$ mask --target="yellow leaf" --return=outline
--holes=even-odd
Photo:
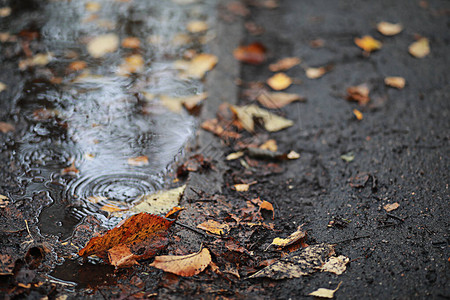
[[[403,89],[406,83],[405,79],[402,77],[386,77],[384,80],[385,84],[388,86],[390,86],[399,89]]]
[[[196,20],[188,23],[186,27],[189,32],[194,33],[198,33],[206,31],[208,29],[208,25],[207,23],[203,21]]]
[[[267,83],[272,89],[277,90],[283,90],[289,87],[292,83],[292,79],[284,73],[278,73],[274,75],[267,80]]]
[[[263,119],[265,129],[270,132],[275,132],[291,126],[295,123],[290,120],[284,118],[271,113],[253,104],[252,105],[242,106],[241,107],[235,106],[231,106],[231,109],[235,114],[245,129],[250,132],[254,132],[254,123],[253,118],[255,117]]]
[[[125,58],[124,62],[118,67],[118,74],[121,75],[127,75],[131,73],[135,73],[140,72],[143,70],[144,66],[144,60],[141,54],[135,54]]]
[[[95,58],[99,58],[105,55],[105,54],[113,52],[117,50],[119,43],[119,39],[117,35],[112,33],[108,33],[110,34],[106,34],[98,36],[92,39],[87,45],[87,50],[91,56]]]
[[[272,245],[277,246],[282,248],[293,244],[306,237],[306,232],[301,230],[302,229],[302,225],[298,227],[296,232],[292,233],[288,238],[274,238],[270,246]]]
[[[325,67],[321,67],[317,68],[310,68],[306,69],[306,76],[311,79],[316,79],[321,77],[327,72],[327,68]]]
[[[400,24],[395,24],[387,22],[379,22],[377,25],[377,30],[381,33],[386,36],[392,36],[398,34],[403,30],[403,26]]]
[[[409,53],[415,57],[418,58],[422,58],[428,55],[430,52],[429,40],[426,38],[420,38],[420,39],[413,43],[409,46]]]
[[[322,271],[330,272],[335,274],[340,275],[346,270],[346,265],[350,262],[349,258],[342,255],[341,255],[337,257],[330,257],[329,259],[321,268]]]
[[[192,78],[201,79],[203,78],[206,72],[214,68],[218,61],[218,59],[215,55],[203,53],[199,54],[189,61],[181,60],[175,61],[174,66],[175,68],[183,70],[185,75]]]
[[[257,98],[258,102],[262,104],[264,106],[271,109],[280,108],[285,106],[295,101],[304,101],[305,99],[299,95],[298,94],[279,92],[265,92],[260,94]]]
[[[388,212],[395,210],[400,206],[399,203],[396,202],[391,204],[386,204],[386,205],[382,207]]]
[[[354,40],[355,44],[366,52],[370,53],[376,50],[378,50],[382,47],[382,43],[379,41],[374,39],[373,37],[367,35],[360,38],[355,38]]]
[[[239,152],[229,153],[231,154],[227,155],[226,160],[234,160],[239,158],[243,156],[245,154],[241,151],[237,151]]]
[[[278,61],[275,63],[269,65],[269,70],[273,72],[277,72],[289,69],[296,65],[298,65],[301,61],[299,58],[295,57],[288,57]]]
[[[231,227],[227,224],[222,224],[213,220],[209,220],[206,222],[204,222],[198,225],[197,224],[197,228],[204,230],[213,234],[220,235],[225,235],[229,232],[230,228]]]
[[[274,152],[276,152],[278,149],[276,141],[274,139],[270,139],[266,141],[266,142],[259,146],[260,149],[267,150]]]
[[[200,94],[191,96],[183,97],[170,97],[165,95],[161,95],[160,97],[162,104],[170,110],[176,113],[180,113],[184,105],[188,111],[192,110],[193,108],[199,104],[199,103],[207,98],[207,93],[202,93]]]
[[[115,212],[122,211],[126,209],[125,207],[121,207],[112,203],[108,203],[108,204],[103,205],[100,209],[107,212]]]
[[[211,256],[209,251],[207,248],[203,248],[202,250],[196,253],[185,255],[178,256],[174,255],[170,255],[156,256],[154,262],[149,265],[159,269],[167,272],[182,276],[193,276],[198,274],[205,270],[207,266],[211,263]]]
[[[291,151],[287,154],[287,158],[291,160],[297,159],[300,158],[300,154],[292,150],[293,151]]]
[[[249,190],[249,186],[251,185],[248,184],[235,184],[234,187],[236,191],[241,192],[245,192]]]
[[[139,38],[135,37],[126,37],[128,38],[124,38],[121,43],[122,47],[126,48],[135,49],[139,48],[140,46],[140,42]]]
[[[337,287],[337,288],[333,290],[324,288],[320,288],[317,290],[308,294],[308,295],[318,297],[324,298],[328,298],[330,299],[334,298],[334,294],[339,288],[342,282],[340,282]]]
[[[353,113],[357,119],[357,120],[361,120],[363,119],[363,115],[359,110],[355,109],[353,109]]]
[[[0,194],[0,200],[8,200],[9,198],[7,196],[3,195]]]

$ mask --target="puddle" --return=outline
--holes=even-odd
[[[188,49],[204,51],[200,35],[186,32],[186,24],[192,20],[210,21],[215,1],[186,1],[194,3],[182,5],[172,1],[81,1],[51,1],[44,3],[30,1],[28,9],[24,6],[21,13],[34,15],[35,22],[25,20],[12,22],[6,30],[14,34],[24,30],[31,36],[29,43],[34,55],[39,52],[43,61],[31,66],[23,65],[22,92],[15,98],[11,113],[25,125],[14,145],[14,159],[22,170],[19,180],[24,188],[20,194],[11,195],[14,201],[23,200],[32,201],[34,195],[46,191],[51,204],[43,209],[39,219],[40,234],[55,234],[65,239],[71,236],[73,228],[88,214],[94,214],[110,228],[120,220],[107,218],[108,211],[129,207],[142,196],[163,188],[166,174],[170,171],[170,166],[182,154],[183,148],[195,131],[195,119],[184,112],[180,114],[169,112],[159,101],[160,94],[175,97],[195,95],[203,92],[203,85],[199,80],[181,78],[172,66],[174,61],[183,57],[184,51]],[[99,57],[87,51],[87,45],[94,37],[110,33],[120,39],[116,50]],[[125,47],[120,44],[127,36],[140,40],[140,47]],[[128,57],[138,57],[138,66],[132,70],[122,67]],[[75,67],[68,67],[75,62],[83,62]],[[38,40],[32,37],[38,31]],[[133,159],[145,157],[144,161]]]

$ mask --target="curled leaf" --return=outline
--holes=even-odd
[[[359,103],[361,105],[366,105],[370,100],[369,94],[370,92],[369,88],[367,84],[361,84],[361,85],[349,87],[347,90],[347,100],[351,101],[355,101]]]
[[[252,105],[242,106],[231,106],[231,109],[238,119],[243,127],[249,132],[253,132],[255,127],[254,122],[254,118],[261,118],[263,121],[265,129],[270,132],[275,132],[291,126],[295,123],[292,121],[276,115],[253,104]]]
[[[301,230],[303,225],[300,225],[295,232],[291,234],[288,238],[275,238],[269,246],[273,245],[282,248],[293,244],[298,242],[306,237],[306,231]]]
[[[315,291],[308,294],[308,295],[317,297],[322,298],[327,298],[331,299],[334,298],[334,294],[339,288],[342,282],[340,282],[337,287],[337,288],[333,290],[324,288],[320,288]]]
[[[167,272],[182,276],[193,276],[198,274],[205,270],[207,266],[211,263],[211,256],[209,250],[206,248],[204,248],[200,251],[192,254],[179,256],[175,255],[170,255],[156,256],[154,262],[149,265],[159,269]]]

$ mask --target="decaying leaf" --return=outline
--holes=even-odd
[[[335,274],[340,275],[346,270],[346,265],[351,261],[348,257],[341,255],[337,257],[330,257],[329,259],[321,268],[322,271],[330,272]]]
[[[386,77],[384,80],[385,84],[388,86],[390,86],[399,89],[403,89],[406,83],[406,80],[402,77]]]
[[[266,277],[277,280],[279,279],[296,278],[314,273],[320,268],[327,259],[329,257],[334,254],[334,246],[323,243],[322,244],[312,245],[300,250],[298,250],[259,271],[249,277],[250,278]]]
[[[305,98],[297,94],[280,92],[265,92],[260,94],[257,98],[258,102],[262,104],[264,106],[271,109],[274,109],[283,107],[295,101],[305,101]]]
[[[227,224],[223,224],[213,220],[209,220],[207,221],[202,223],[198,225],[197,224],[197,228],[201,229],[213,234],[220,235],[225,235],[229,232],[230,228],[231,227]]]
[[[287,70],[299,64],[302,61],[297,57],[288,57],[280,60],[275,63],[269,65],[269,70],[273,72],[277,72]]]
[[[96,255],[105,260],[118,267],[127,266],[137,263],[138,260],[145,259],[152,257],[160,250],[164,248],[168,242],[167,236],[168,230],[174,221],[155,215],[144,213],[140,213],[130,217],[122,224],[106,232],[104,235],[91,238],[85,247],[79,251],[79,255],[84,257],[92,255]]]
[[[361,105],[366,105],[370,100],[369,94],[370,92],[369,88],[367,84],[361,84],[361,85],[349,87],[347,90],[347,100],[354,101],[358,102]]]
[[[287,154],[281,152],[268,150],[269,149],[264,149],[251,147],[247,147],[246,151],[249,157],[260,159],[275,160],[283,160],[287,159]]]
[[[429,40],[423,37],[418,40],[410,45],[408,49],[410,54],[415,57],[418,58],[422,58],[428,55],[430,52]]]
[[[15,128],[12,124],[5,122],[0,122],[0,132],[5,133],[9,133],[7,132],[14,131],[15,129]]]
[[[278,91],[279,90],[283,90],[289,87],[292,83],[292,79],[284,73],[277,73],[271,77],[267,80],[267,84],[273,89]]]
[[[339,288],[342,282],[340,282],[337,287],[337,288],[333,290],[324,288],[320,288],[315,291],[308,294],[308,295],[317,297],[322,298],[327,298],[331,299],[334,298],[334,294]]]
[[[399,34],[403,29],[403,27],[401,24],[397,24],[386,22],[379,22],[377,25],[377,30],[381,33],[386,36],[391,36]]]
[[[186,28],[189,32],[194,33],[199,33],[208,30],[208,25],[206,22],[198,20],[193,20],[195,21],[190,21],[186,26]]]
[[[106,34],[98,36],[92,39],[87,45],[87,50],[91,56],[95,58],[99,58],[102,57],[108,53],[111,53],[116,51],[119,45],[119,39],[117,35],[112,33],[108,33],[110,34]]]
[[[182,111],[183,105],[188,111],[192,111],[196,106],[200,104],[201,101],[205,100],[208,96],[206,92],[196,95],[184,97],[171,97],[163,95],[160,96],[160,97],[162,104],[170,110],[176,113],[180,113]]]
[[[207,266],[211,263],[211,256],[209,250],[206,248],[204,248],[200,251],[192,254],[179,256],[175,255],[170,255],[156,256],[154,262],[149,265],[159,269],[167,272],[182,276],[193,276],[198,274],[205,270]]]
[[[183,71],[185,76],[198,79],[202,79],[207,71],[209,71],[214,68],[218,61],[218,59],[215,55],[204,53],[202,53],[197,55],[189,61],[185,60],[178,60],[174,62],[174,67]]]
[[[353,109],[353,113],[357,120],[362,120],[363,118],[363,114],[357,109]]]
[[[245,192],[249,190],[250,184],[235,184],[234,187],[235,190],[239,192]]]
[[[132,166],[141,166],[148,165],[149,163],[148,157],[144,155],[136,157],[128,158],[127,163]]]
[[[275,132],[286,128],[294,125],[294,122],[290,120],[284,118],[271,113],[253,104],[252,105],[242,106],[241,107],[235,106],[231,106],[231,109],[241,124],[247,131],[252,132],[254,131],[254,118],[261,118],[263,121],[265,129],[270,132]]]
[[[236,59],[242,62],[250,64],[257,65],[263,63],[266,59],[266,48],[260,43],[256,42],[248,45],[242,46],[240,46],[233,51],[233,54]]]
[[[368,53],[381,49],[382,45],[383,44],[379,41],[370,36],[366,35],[361,38],[355,38],[354,40],[355,44],[366,52]]]
[[[387,204],[382,207],[388,212],[395,210],[400,206],[399,203],[395,202],[396,203]]]
[[[281,248],[291,245],[298,242],[306,237],[306,231],[303,231],[302,228],[303,225],[300,225],[295,232],[291,234],[288,238],[275,238],[269,246],[269,247],[273,245],[278,247]]]
[[[1,82],[0,83],[0,92],[1,92],[7,89],[7,85]]]
[[[226,156],[226,160],[234,160],[239,158],[243,156],[244,154],[244,152],[240,151],[232,153],[230,153],[230,154]]]

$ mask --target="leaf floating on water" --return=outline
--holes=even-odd
[[[406,80],[402,77],[386,77],[384,80],[384,81],[387,86],[393,87],[399,89],[403,89],[406,84]]]
[[[183,71],[185,76],[198,79],[202,79],[207,71],[212,70],[218,62],[218,58],[214,55],[205,53],[202,53],[195,56],[192,60],[188,61],[184,60],[179,60],[174,62],[174,67]]]
[[[139,157],[128,158],[127,163],[132,166],[142,166],[150,164],[147,156],[137,156]]]
[[[87,44],[87,50],[91,56],[95,58],[99,58],[102,57],[108,53],[110,53],[114,52],[118,49],[119,43],[119,39],[117,35],[112,33],[108,33],[110,34],[101,35],[94,38]]]
[[[384,205],[383,208],[388,212],[390,212],[397,209],[400,206],[399,203],[395,202],[396,203],[388,204]]]
[[[337,275],[341,275],[346,269],[346,265],[350,262],[350,259],[345,256],[341,255],[337,257],[330,257],[328,261],[321,267],[321,270],[324,271],[333,273]]]
[[[269,70],[273,72],[285,71],[299,64],[302,61],[297,57],[288,57],[280,60],[275,63],[269,65]]]
[[[355,44],[366,52],[368,53],[381,49],[382,45],[383,44],[379,41],[370,36],[366,35],[361,38],[355,38],[354,40]]]
[[[243,127],[250,132],[254,132],[254,117],[262,119],[264,124],[265,129],[270,132],[275,132],[286,128],[294,125],[294,122],[292,121],[276,115],[253,104],[252,105],[242,106],[231,106],[231,109],[238,119]]]
[[[101,258],[118,267],[126,267],[137,263],[138,260],[145,259],[152,257],[159,251],[167,246],[168,241],[167,237],[169,228],[174,222],[162,217],[145,213],[142,213],[132,216],[120,225],[108,231],[103,236],[94,237],[89,241],[85,247],[77,253],[81,256],[85,256],[96,255]]]
[[[266,60],[266,48],[260,43],[256,42],[248,45],[242,46],[240,46],[234,50],[233,54],[236,59],[242,62],[255,65],[258,65],[262,63]]]
[[[342,282],[340,282],[337,287],[337,288],[333,290],[324,288],[320,288],[315,291],[308,294],[308,295],[317,297],[322,298],[327,298],[331,299],[334,298],[334,294],[339,288]]]
[[[186,27],[187,30],[192,33],[200,33],[205,31],[208,30],[208,25],[206,22],[198,20],[194,20],[189,22]]]
[[[209,251],[207,248],[203,248],[202,250],[196,253],[191,254],[187,255],[170,255],[156,256],[154,262],[149,265],[159,269],[167,272],[182,276],[193,276],[198,274],[205,270],[207,266],[211,263],[211,256]]]
[[[428,39],[423,37],[418,40],[410,45],[408,49],[410,54],[415,57],[418,58],[422,58],[428,55],[430,52],[429,40]]]
[[[14,131],[15,129],[15,128],[12,124],[5,122],[0,122],[0,132],[5,133],[9,133],[7,132]]]
[[[276,280],[290,278],[297,278],[314,273],[321,267],[324,261],[334,253],[334,246],[323,243],[322,244],[312,245],[300,250],[295,251],[288,256],[282,258],[270,265],[250,276],[249,278],[267,277]]]
[[[284,73],[278,73],[274,75],[267,80],[267,84],[273,89],[278,91],[279,90],[283,90],[289,87],[292,83],[292,79]]]
[[[257,98],[258,102],[260,103],[267,108],[274,109],[283,107],[295,101],[305,101],[305,98],[297,94],[280,92],[265,92],[260,94]]]
[[[403,27],[401,24],[397,24],[386,22],[379,22],[377,25],[377,30],[381,33],[386,36],[391,36],[399,34],[403,29]]]
[[[201,229],[213,234],[220,235],[225,235],[229,233],[230,227],[228,224],[222,224],[216,221],[212,220],[208,220],[207,222],[204,222],[198,225],[197,224],[197,228]]]

